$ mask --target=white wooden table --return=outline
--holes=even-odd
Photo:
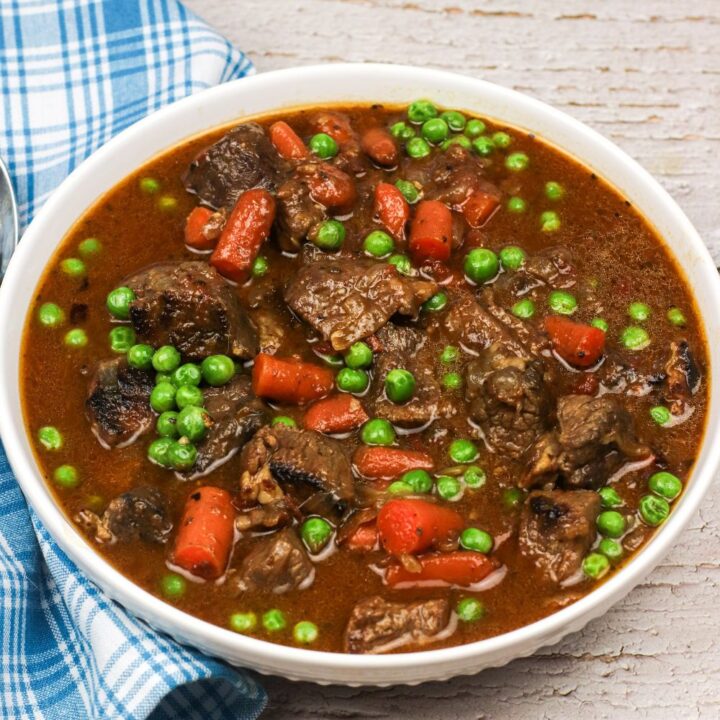
[[[298,65],[344,61],[383,61],[449,69],[513,87],[563,109],[608,136],[654,174],[688,213],[720,264],[720,0],[426,0],[186,0],[190,6],[251,56],[259,72]],[[588,718],[679,720],[720,717],[720,492],[718,483],[676,548],[646,581],[604,616],[558,646],[477,676],[412,688],[356,689],[298,684],[274,678],[263,680],[271,701],[263,720],[296,719],[410,718],[414,720]]]

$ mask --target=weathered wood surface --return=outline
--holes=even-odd
[[[570,0],[564,3],[529,0],[187,0],[191,7],[247,52],[261,71],[305,64],[345,61],[385,61],[448,69],[484,78],[525,92],[565,110],[609,137],[651,171],[680,203],[720,262],[720,0]],[[264,680],[272,701],[265,718],[362,718],[432,720],[590,718],[673,720],[720,718],[720,484],[716,484],[698,516],[662,565],[642,585],[600,619],[556,647],[477,676],[413,688],[355,689],[297,684],[274,678]]]

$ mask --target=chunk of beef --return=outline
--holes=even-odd
[[[211,420],[206,436],[197,446],[197,458],[192,470],[182,475],[185,479],[195,479],[208,474],[226,462],[269,420],[268,410],[264,403],[255,396],[252,390],[250,377],[237,375],[228,383],[220,387],[207,388],[203,390],[205,408]]]
[[[231,286],[207,263],[198,261],[162,263],[148,267],[127,278],[125,282],[137,295],[130,307],[130,318],[140,339],[156,347],[168,344],[175,346],[187,360],[200,360],[209,355],[220,353],[243,359],[254,357],[257,352],[257,339],[255,329],[243,311]]]
[[[264,591],[279,594],[298,589],[305,589],[313,583],[315,573],[314,567],[295,531],[291,528],[286,528],[258,541],[242,562],[235,582],[238,592]]]
[[[232,207],[241,193],[252,188],[260,187],[274,192],[285,164],[273,147],[261,126],[255,123],[244,123],[232,129],[218,141],[198,155],[190,164],[184,178],[185,186],[188,192],[195,193],[206,204],[215,209],[223,207]]]
[[[522,554],[531,560],[547,579],[554,583],[562,583],[571,579],[580,570],[583,559],[594,542],[596,535],[596,519],[600,509],[600,498],[596,492],[583,490],[569,491],[554,490],[546,492],[535,491],[530,494],[523,509],[519,531],[519,548]]]
[[[432,183],[426,189],[427,196],[445,203],[458,210],[475,190],[480,190],[494,196],[499,197],[500,193],[496,187],[482,178],[484,171],[484,161],[458,145],[452,145],[448,150],[435,156],[433,168],[431,172]]]
[[[471,416],[480,426],[490,447],[496,452],[517,460],[533,444],[545,429],[550,407],[550,398],[544,378],[544,368],[541,360],[529,359],[509,353],[499,342],[481,353],[479,357],[469,363],[466,369],[466,396]]]
[[[555,246],[527,256],[523,264],[517,271],[502,274],[493,285],[499,301],[502,305],[511,306],[518,298],[528,293],[535,288],[544,286],[554,289],[564,289],[572,287],[576,284],[576,275],[572,260],[572,254],[568,249],[561,246]]]
[[[387,601],[379,596],[372,596],[361,601],[355,605],[350,616],[344,637],[344,652],[359,654],[375,654],[392,650],[411,643],[424,644],[438,639],[438,635],[448,628],[451,619],[449,602],[445,599],[433,599],[404,603]]]
[[[340,442],[313,431],[292,428],[280,424],[262,428],[242,450],[241,469],[253,476],[270,471],[274,479],[282,485],[288,485],[299,490],[320,490],[341,501],[351,500],[354,494],[351,465],[344,448]]]
[[[529,452],[529,467],[523,482],[527,487],[551,481],[559,477],[563,486],[571,488],[597,488],[604,484],[608,477],[628,459],[637,461],[652,456],[652,451],[648,446],[638,441],[634,433],[631,417],[615,394],[592,397],[582,395],[570,395],[559,398],[557,412],[559,428],[543,435]]]
[[[150,373],[130,367],[123,357],[100,362],[91,380],[85,406],[86,416],[97,439],[106,448],[127,446],[153,427],[155,420],[154,414],[149,404],[149,398],[154,385],[153,377]]]
[[[392,265],[367,259],[340,259],[335,260],[322,260],[303,266],[285,288],[285,300],[293,311],[315,329],[338,351],[346,349],[355,342],[371,335],[384,325],[395,313],[416,317],[422,304],[438,290],[434,282],[404,277]]]
[[[697,390],[700,384],[701,376],[698,366],[686,340],[671,343],[670,355],[665,367],[666,376],[665,385],[672,413],[678,415],[685,411],[685,403]]]
[[[278,190],[277,197],[278,239],[281,249],[287,252],[297,252],[302,242],[326,217],[326,210],[311,198],[310,191],[306,179],[296,174],[283,183]]]
[[[147,542],[165,544],[174,525],[168,518],[168,510],[164,496],[157,488],[141,486],[112,499],[101,518],[89,510],[80,511],[75,520],[93,532],[98,542],[111,543],[116,541],[129,542],[140,540]]]

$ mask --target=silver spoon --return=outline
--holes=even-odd
[[[17,205],[12,185],[7,168],[0,157],[0,281],[2,280],[13,252],[17,244],[19,228]]]

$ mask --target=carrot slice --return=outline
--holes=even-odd
[[[393,136],[384,128],[376,127],[368,130],[363,134],[361,141],[361,146],[364,152],[377,164],[386,167],[392,167],[397,164],[399,155],[397,146]]]
[[[449,259],[451,251],[452,227],[452,215],[450,210],[444,203],[434,200],[425,200],[418,204],[411,226],[409,240],[409,249],[414,258],[419,261],[430,259],[445,261]]]
[[[307,157],[309,153],[307,148],[302,140],[292,128],[285,121],[279,121],[272,124],[269,129],[269,136],[270,140],[280,155],[286,159],[302,159]]]
[[[308,177],[308,184],[312,199],[328,208],[350,208],[357,198],[357,193],[354,181],[348,174],[328,163],[323,163],[313,167],[313,172]]]
[[[334,375],[329,369],[310,363],[303,362],[292,359],[281,358],[263,353],[259,353],[255,360],[252,372],[252,385],[256,396],[270,399],[284,404],[301,404],[323,397],[331,391],[334,385]]]
[[[231,495],[223,489],[211,486],[204,486],[193,492],[187,500],[175,544],[172,561],[192,574],[207,579],[215,579],[223,574],[227,565],[233,541],[235,512],[232,505]]]
[[[499,205],[499,200],[496,196],[480,191],[475,191],[467,198],[462,207],[462,212],[469,225],[474,228],[479,228],[491,217]]]
[[[467,586],[482,580],[499,566],[496,560],[481,553],[470,551],[456,551],[447,553],[434,553],[417,558],[421,567],[420,571],[416,573],[409,570],[402,565],[391,565],[386,569],[385,580],[388,585],[394,587],[401,585],[405,587],[417,585],[448,586],[452,585]]]
[[[368,416],[359,400],[350,394],[344,393],[320,400],[309,407],[304,416],[303,424],[308,429],[326,433],[337,433],[348,432],[358,427],[368,420]]]
[[[565,317],[553,315],[545,318],[544,324],[554,349],[560,357],[570,364],[579,367],[589,367],[595,364],[604,352],[605,338],[605,333],[596,327],[575,322]]]
[[[396,240],[404,237],[404,229],[410,215],[410,207],[407,201],[399,189],[390,183],[378,183],[375,189],[374,198],[374,210],[383,225]]]
[[[430,470],[434,469],[434,462],[431,456],[425,452],[388,447],[374,446],[376,447],[361,446],[356,451],[353,460],[358,472],[366,478],[375,479],[393,479],[410,470],[417,469]]]
[[[367,552],[372,551],[376,547],[378,539],[378,532],[376,522],[369,522],[359,526],[351,536],[347,539],[346,547],[352,551]]]
[[[185,242],[188,246],[198,250],[207,250],[212,249],[215,245],[215,240],[207,237],[203,232],[205,225],[213,213],[209,208],[198,206],[191,211],[187,218],[185,228]]]

